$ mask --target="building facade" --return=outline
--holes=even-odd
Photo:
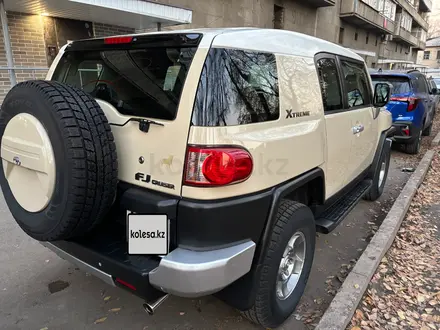
[[[419,63],[430,68],[436,69],[440,69],[440,37],[432,39],[431,39],[426,42],[426,46],[425,50],[421,51],[419,51],[418,56],[417,63]]]
[[[428,26],[427,17],[432,8],[432,0],[233,0],[220,1],[214,0],[158,0],[161,2],[191,8],[193,12],[193,21],[188,27],[205,27],[248,26],[268,28],[278,28],[296,31],[318,37],[344,46],[353,50],[366,59],[368,65],[372,67],[382,67],[381,60],[395,60],[401,62],[407,62],[416,63],[417,52],[425,48]]]
[[[100,0],[100,7],[91,7],[94,11],[94,15],[86,14],[93,10],[63,10],[51,6],[64,3],[63,8],[79,2],[70,0],[58,0],[58,2],[42,0],[38,3],[46,4],[46,9],[38,9],[35,5],[18,7],[18,4],[33,1],[0,0],[6,4],[8,26],[14,67],[26,67],[26,70],[15,69],[17,81],[43,77],[45,73],[43,69],[51,63],[60,47],[69,40],[129,33],[155,29],[168,29],[214,27],[233,27],[244,26],[292,30],[318,37],[351,49],[363,57],[370,67],[383,67],[382,60],[391,60],[416,63],[417,52],[425,49],[428,26],[427,15],[432,9],[432,0],[223,0],[134,0],[138,3],[148,5],[160,4],[167,7],[165,13],[173,13],[180,8],[188,10],[192,15],[189,20],[175,19],[163,20],[160,16],[151,14],[147,21],[130,16],[124,20],[123,0]],[[5,69],[8,65],[4,44],[0,42],[0,78],[0,100],[10,88],[9,72]],[[103,9],[106,2],[110,3],[121,2],[120,15],[109,16]],[[96,0],[81,0],[92,6]],[[40,68],[32,71],[29,67]]]

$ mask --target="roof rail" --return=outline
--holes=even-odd
[[[420,70],[416,69],[410,69],[412,70],[408,70],[407,73],[418,72],[420,73]]]

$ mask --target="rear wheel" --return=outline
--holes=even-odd
[[[432,121],[431,123],[428,127],[424,129],[422,134],[424,135],[422,136],[430,136],[432,132],[432,124],[433,126]]]
[[[418,154],[420,150],[422,137],[422,131],[421,129],[416,139],[414,139],[414,141],[409,144],[406,144],[405,147],[405,152],[409,154]]]
[[[378,199],[382,195],[386,181],[388,173],[390,162],[390,150],[387,148],[382,151],[382,153],[379,161],[379,165],[376,170],[372,179],[372,185],[369,191],[365,194],[364,198],[365,200],[374,201]]]
[[[274,328],[283,323],[294,311],[304,291],[309,276],[313,261],[316,234],[314,217],[311,211],[307,206],[293,201],[283,200],[278,209],[276,222],[273,230],[270,244],[267,251],[263,251],[264,259],[253,307],[242,314],[250,320],[267,328]]]
[[[0,183],[7,204],[13,216],[22,229],[33,238],[43,241],[61,240],[83,235],[89,231],[103,219],[113,202],[116,194],[117,178],[117,160],[116,149],[110,127],[102,110],[93,98],[82,91],[56,82],[44,81],[28,81],[17,85],[9,91],[2,105],[0,113],[0,130],[1,144]]]

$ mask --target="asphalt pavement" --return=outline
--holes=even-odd
[[[0,329],[43,329],[47,330],[60,329],[209,329],[260,329],[242,317],[233,309],[211,296],[200,299],[187,299],[171,297],[165,301],[153,316],[146,314],[142,307],[143,301],[127,292],[110,286],[76,268],[30,238],[18,227],[10,214],[3,198],[0,193]],[[399,152],[394,150],[385,192],[378,202],[362,201],[332,234],[326,235],[319,234],[313,269],[303,298],[295,313],[281,328],[299,330],[313,327],[330,302],[350,266],[362,253],[377,226],[381,221],[411,173],[400,171],[408,164]]]

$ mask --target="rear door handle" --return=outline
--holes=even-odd
[[[359,124],[357,125],[353,127],[352,126],[352,130],[353,134],[358,134],[362,132],[363,130],[364,132],[364,126],[361,124]]]

